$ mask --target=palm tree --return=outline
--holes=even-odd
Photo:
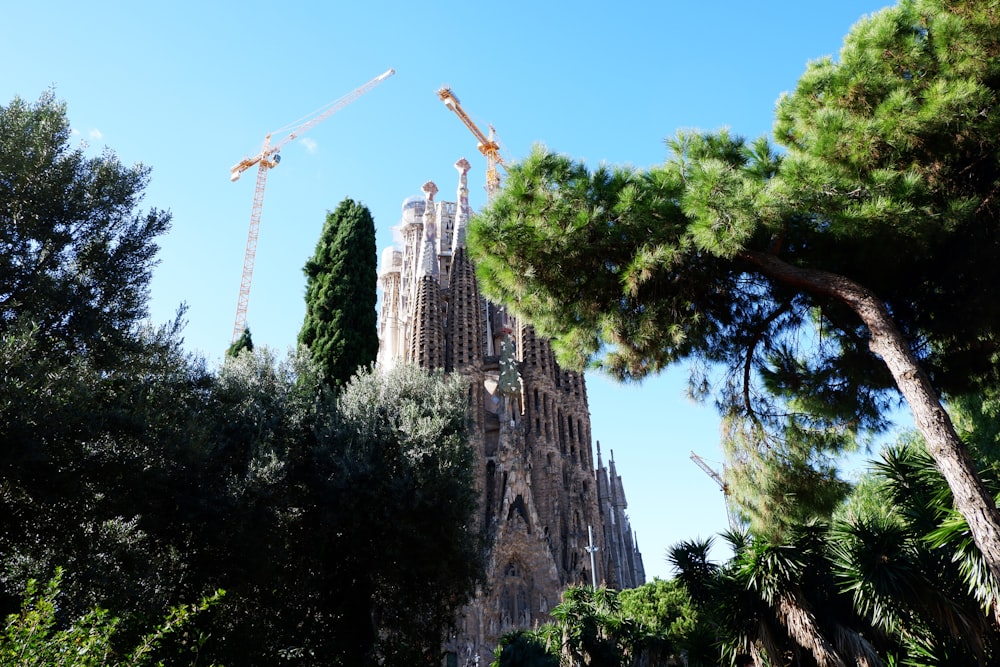
[[[782,543],[741,533],[725,534],[734,550],[734,557],[722,567],[710,564],[707,559],[708,542],[682,543],[671,550],[670,559],[695,600],[715,623],[721,651],[728,661],[735,653],[748,651],[774,665],[794,664],[830,667],[845,665],[880,666],[883,662],[878,651],[858,628],[869,629],[853,610],[850,598],[837,590],[828,551],[826,523],[813,522],[791,529]]]
[[[997,621],[988,611],[995,607],[996,587],[977,550],[971,543],[967,527],[954,510],[949,489],[920,442],[903,442],[883,452],[882,459],[874,465],[874,474],[880,482],[875,492],[883,501],[836,523],[833,533],[832,554],[841,587],[851,594],[856,611],[887,636],[895,637],[899,651],[925,665],[992,664],[1000,648]]]

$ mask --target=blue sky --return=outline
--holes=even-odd
[[[283,351],[294,343],[304,313],[302,266],[314,248],[326,213],[347,196],[366,204],[376,219],[379,249],[390,244],[402,201],[431,179],[440,187],[439,199],[455,200],[457,158],[470,159],[470,201],[475,209],[484,203],[484,164],[471,134],[434,94],[448,84],[480,127],[494,124],[508,159],[517,160],[537,142],[595,165],[602,162],[649,166],[665,159],[664,139],[680,128],[721,129],[752,137],[769,133],[776,98],[792,88],[809,60],[836,53],[854,21],[888,4],[874,0],[735,2],[706,0],[699,2],[407,2],[58,2],[13,2],[4,11],[4,63],[0,72],[0,104],[18,96],[32,101],[49,86],[66,102],[74,131],[96,152],[108,146],[126,163],[142,162],[153,169],[143,206],[171,210],[174,228],[164,239],[152,286],[151,319],[168,321],[181,303],[187,303],[186,346],[216,363],[231,340],[256,172],[230,183],[229,167],[259,149],[264,136],[346,94],[391,67],[397,74],[284,149],[281,166],[269,173],[248,314],[255,342]],[[685,370],[680,368],[638,386],[621,387],[600,376],[588,378],[593,433],[607,462],[611,451],[625,482],[630,514],[650,577],[671,575],[663,552],[677,541],[713,535],[727,527],[721,490],[688,457],[692,450],[719,467],[718,419],[712,407],[693,404],[684,397]]]

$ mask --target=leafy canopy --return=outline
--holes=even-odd
[[[97,158],[86,157],[83,146],[70,146],[71,132],[64,105],[49,90],[34,105],[17,98],[0,110],[0,332],[19,327],[35,326],[52,351],[111,353],[145,316],[149,282],[158,249],[154,239],[169,228],[170,214],[154,210],[144,213],[136,210],[149,179],[149,169],[141,165],[126,168],[109,149]]]

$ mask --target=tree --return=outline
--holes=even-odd
[[[1000,265],[1000,227],[997,223],[1000,19],[988,1],[948,4],[924,0],[903,3],[862,20],[847,37],[838,63],[828,59],[811,64],[793,94],[779,101],[776,137],[788,151],[780,157],[764,139],[749,143],[726,133],[682,133],[668,143],[673,154],[666,164],[645,170],[602,167],[594,170],[539,148],[510,174],[503,192],[470,227],[469,244],[486,292],[555,340],[563,360],[578,367],[594,360],[621,379],[637,379],[687,357],[721,365],[729,372],[720,396],[738,463],[778,454],[788,445],[835,453],[865,431],[879,429],[894,386],[907,403],[995,580],[1000,581],[1000,515],[938,397],[995,382],[1000,318],[992,292]]]
[[[139,520],[146,510],[164,500],[157,492],[170,469],[185,457],[188,406],[196,404],[205,370],[184,360],[173,338],[181,322],[155,330],[145,324],[149,281],[157,253],[156,238],[169,228],[169,213],[137,210],[151,171],[142,165],[124,167],[109,149],[91,159],[82,145],[73,147],[65,106],[49,90],[32,105],[18,98],[0,109],[0,442],[0,494],[5,510],[0,521],[0,551],[3,555],[0,600],[7,609],[15,605],[27,578],[47,578],[56,566],[70,567],[61,608],[66,613],[82,612],[99,600],[124,614],[165,611],[170,593],[157,579],[170,577],[179,549]]]
[[[550,652],[545,641],[539,637],[537,631],[521,630],[509,632],[503,635],[494,653],[495,660],[490,667],[560,667],[560,659],[557,651]]]
[[[49,90],[32,105],[16,97],[7,107],[0,107],[0,333],[34,326],[49,355],[88,353],[106,358],[127,341],[128,335],[145,315],[148,286],[157,248],[154,239],[169,228],[170,214],[154,210],[142,214],[136,210],[149,179],[149,169],[141,165],[126,168],[109,149],[97,158],[86,158],[84,146],[70,146],[71,131],[65,107]]]
[[[555,620],[530,631],[520,630],[505,634],[495,652],[493,667],[540,667],[560,664],[597,667],[650,667],[654,665],[671,665],[688,664],[680,654],[688,652],[694,613],[682,589],[670,583],[659,580],[636,589],[618,592],[609,589],[571,586],[563,592],[561,602],[551,612]],[[694,666],[703,664],[696,658],[688,662]]]
[[[378,352],[378,340],[376,326],[376,254],[374,222],[368,208],[350,199],[344,199],[333,213],[328,213],[314,256],[303,267],[307,278],[305,319],[299,334],[299,343],[308,347],[324,372],[330,385],[343,386],[356,371],[374,363]]]
[[[192,512],[204,500],[199,472],[205,467],[210,378],[204,368],[180,350],[175,325],[142,331],[117,356],[114,367],[107,359],[98,364],[86,353],[57,358],[44,352],[45,342],[24,331],[0,336],[0,440],[6,444],[0,455],[0,494],[5,510],[0,521],[0,613],[9,612],[19,600],[25,580],[48,578],[57,566],[67,570],[59,606],[62,614],[81,616],[97,605],[112,609],[123,619],[117,634],[126,641],[170,606],[210,591],[203,578],[191,577],[191,524],[204,517]]]
[[[870,481],[861,493],[874,495],[878,504],[863,499],[849,504],[850,511],[833,524],[829,539],[831,559],[841,588],[852,596],[854,609],[877,631],[895,639],[899,655],[921,656],[927,665],[990,664],[996,662],[1000,635],[994,610],[997,592],[983,566],[981,553],[970,548],[967,526],[953,510],[950,491],[919,438],[910,437],[884,450],[869,475]],[[994,479],[990,487],[998,489]]]
[[[376,640],[373,656],[382,664],[420,664],[440,661],[440,648],[462,605],[469,601],[484,576],[483,550],[478,534],[472,452],[468,444],[468,387],[465,379],[427,372],[414,366],[399,366],[385,374],[368,371],[355,377],[338,399],[339,422],[337,452],[329,471],[331,484],[342,493],[345,523],[335,528],[350,536],[349,548],[340,552],[348,583],[341,591],[342,598],[358,600],[357,621],[367,620]],[[358,647],[364,632],[343,632],[340,638],[345,646]],[[345,664],[362,664],[348,659]]]
[[[829,531],[825,524],[813,522],[796,526],[781,543],[741,533],[730,533],[725,536],[734,550],[733,558],[721,566],[708,561],[708,542],[689,542],[676,545],[669,551],[669,559],[677,570],[677,577],[689,591],[700,621],[714,634],[725,664],[729,664],[735,654],[749,652],[766,657],[769,665],[883,665],[887,644],[884,636],[853,608],[851,596],[841,591],[829,549]]]
[[[46,94],[34,108],[16,99],[0,116],[0,443],[0,616],[18,613],[28,580],[46,581],[59,566],[66,567],[55,620],[42,606],[28,611],[65,641],[91,641],[95,653],[110,641],[123,650],[139,644],[172,607],[224,587],[231,593],[191,624],[224,640],[206,645],[201,656],[227,664],[414,664],[438,653],[446,626],[480,581],[482,552],[475,533],[475,494],[467,435],[467,386],[407,368],[386,376],[358,373],[336,396],[326,388],[316,364],[304,352],[279,361],[268,349],[243,349],[214,372],[181,348],[182,310],[174,322],[157,327],[142,323],[156,234],[166,228],[167,215],[132,213],[149,173],[144,168],[124,169],[108,153],[94,161],[65,145],[69,132],[63,107]],[[113,640],[102,622],[78,624],[100,606],[118,614]]]
[[[226,353],[226,357],[235,357],[245,350],[252,352],[254,348],[252,337],[249,327],[246,327],[240,337],[229,346]]]
[[[283,360],[260,348],[226,360],[204,410],[213,417],[214,430],[206,441],[212,452],[200,471],[192,470],[193,494],[191,577],[228,591],[226,598],[212,614],[212,629],[228,639],[208,648],[209,657],[223,664],[313,664],[336,665],[419,664],[439,654],[446,631],[481,579],[483,566],[475,519],[475,494],[467,435],[467,388],[463,380],[430,374],[414,367],[398,367],[386,375],[361,371],[335,396],[326,390],[321,372],[304,350]]]
[[[620,591],[618,597],[622,612],[626,617],[634,619],[643,627],[647,628],[648,636],[659,638],[654,642],[650,642],[646,650],[659,660],[697,667],[701,665],[715,665],[711,655],[713,646],[711,639],[693,606],[689,595],[678,579],[664,580],[658,578],[639,587]]]

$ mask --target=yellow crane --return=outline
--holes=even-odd
[[[738,527],[738,522],[732,511],[729,498],[730,492],[728,485],[721,476],[713,469],[698,455],[693,450],[689,456],[695,463],[701,469],[718,484],[724,495],[727,516],[731,529],[736,530]]]
[[[394,69],[390,69],[382,74],[322,108],[304,122],[297,126],[286,136],[271,144],[272,132],[266,135],[262,147],[258,153],[250,157],[246,157],[231,168],[230,180],[236,182],[245,171],[256,165],[258,169],[242,275],[233,335],[234,342],[241,336],[246,326],[246,316],[260,224],[265,186],[268,171],[280,163],[280,150],[287,144],[297,138],[387,79],[395,73]]]
[[[484,134],[463,109],[458,99],[450,88],[442,87],[437,92],[438,96],[450,110],[454,112],[478,140],[478,149],[487,159],[486,183],[487,199],[492,200],[499,191],[500,181],[498,166],[507,167],[500,153],[500,148],[493,125],[489,125],[489,135]]]

